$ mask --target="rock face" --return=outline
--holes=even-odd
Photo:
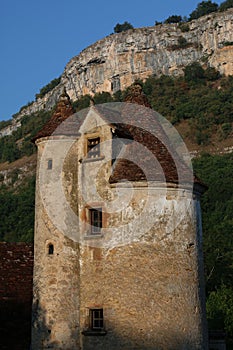
[[[11,124],[5,127],[0,130],[0,137],[2,137],[6,136],[11,135],[13,131],[17,130],[21,125],[20,117],[19,117],[12,119],[12,120]]]
[[[143,79],[153,74],[178,75],[183,74],[183,68],[194,61],[206,62],[208,64],[218,69],[222,73],[227,74],[232,74],[233,70],[233,60],[232,58],[233,46],[224,46],[226,42],[233,42],[232,29],[232,22],[233,10],[223,14],[216,14],[209,17],[205,17],[187,24],[188,28],[186,32],[182,31],[182,27],[177,24],[163,25],[152,27],[135,29],[109,36],[84,50],[80,55],[75,57],[68,63],[63,75],[61,83],[66,85],[68,93],[72,99],[76,99],[82,94],[104,91],[114,92],[120,89],[123,89],[132,84],[138,78]]]
[[[83,94],[93,94],[97,92],[107,91],[113,93],[120,89],[124,89],[133,83],[138,78],[143,80],[152,74],[179,75],[183,74],[184,67],[193,62],[198,61],[204,65],[214,67],[223,74],[233,75],[233,8],[224,12],[211,14],[190,22],[181,24],[166,24],[129,30],[118,34],[113,34],[97,42],[83,50],[80,54],[71,59],[67,65],[62,75],[60,84],[42,98],[22,110],[19,116],[36,112],[42,109],[50,109],[55,105],[64,87],[72,100],[76,100]]]

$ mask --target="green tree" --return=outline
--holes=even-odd
[[[36,95],[36,99],[44,97],[45,95],[60,83],[61,79],[61,77],[59,77],[52,80],[52,81],[42,88],[41,88],[39,93],[37,94]]]
[[[102,93],[97,93],[95,94],[93,100],[94,98],[94,103],[96,104],[100,104],[110,102],[114,101],[113,100],[113,99],[110,93],[108,92],[100,92]]]
[[[193,161],[194,169],[197,174],[208,187],[208,189],[202,197],[201,201],[203,216],[203,228],[204,246],[205,262],[207,289],[207,294],[217,289],[223,284],[228,287],[232,287],[233,273],[233,237],[232,239],[233,225],[232,213],[233,211],[233,188],[232,184],[233,172],[233,154],[219,155],[210,155],[206,154],[198,158]]]
[[[233,290],[232,286],[233,274],[233,239],[232,235],[233,229],[233,221],[232,217],[233,207],[233,187],[232,183],[233,173],[233,154],[219,155],[214,155],[204,154],[200,157],[193,160],[193,166],[196,173],[209,188],[204,194],[201,199],[203,223],[203,244],[206,280],[207,308],[207,314],[210,328],[225,330],[228,334],[232,346],[233,343]]]
[[[117,23],[115,27],[114,28],[114,33],[119,33],[123,31],[130,30],[128,29],[132,29],[134,28],[133,25],[126,21],[125,22],[121,24]]]
[[[220,78],[220,74],[219,71],[218,71],[213,67],[209,67],[205,70],[204,74],[205,78],[209,80],[210,81],[214,81],[219,79]]]
[[[2,120],[1,122],[0,120],[0,130],[10,125],[11,124],[11,120],[5,121],[6,120]]]
[[[210,13],[215,12],[218,10],[218,4],[216,3],[212,3],[212,1],[210,0],[206,0],[208,1],[203,1],[198,4],[196,9],[189,15],[189,20],[192,20],[197,19],[201,17]]]
[[[182,21],[182,17],[179,15],[174,15],[170,16],[166,19],[164,23],[170,24],[173,23],[178,23]]]
[[[204,78],[204,70],[198,62],[195,62],[185,67],[184,72],[185,80],[188,81],[194,82],[199,81],[199,80]]]
[[[207,299],[206,305],[208,321],[210,329],[215,330],[223,329],[227,332],[228,338],[233,338],[233,287],[228,287],[223,284],[215,290],[210,293]]]
[[[86,95],[82,96],[77,100],[73,103],[73,107],[76,111],[80,111],[81,110],[89,107],[90,105],[91,96],[89,95]]]
[[[223,2],[219,5],[219,11],[222,11],[220,12],[227,10],[228,8],[232,8],[233,6],[233,0],[227,0]]]
[[[178,39],[178,47],[180,48],[184,48],[188,46],[189,44],[186,39],[182,36],[179,36]]]
[[[16,242],[23,241],[31,242],[33,241],[34,223],[34,212],[35,180],[34,176],[28,179],[15,193],[12,189],[7,191],[3,186],[0,191],[0,241]]]

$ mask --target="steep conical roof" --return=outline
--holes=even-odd
[[[32,141],[34,142],[38,139],[44,137],[51,136],[58,126],[65,120],[73,114],[75,113],[75,112],[71,103],[70,98],[65,89],[64,87],[62,94],[60,96],[55,108],[55,110],[51,118],[37,134],[33,139]]]
[[[130,87],[129,92],[124,101],[130,103],[128,107],[126,103],[121,114],[125,123],[128,119],[128,125],[123,126],[131,136],[132,140],[136,141],[136,143],[130,143],[125,147],[125,151],[121,154],[121,158],[117,159],[114,165],[112,174],[110,177],[110,183],[129,181],[142,181],[146,180],[164,181],[174,183],[187,183],[191,181],[201,186],[202,190],[206,187],[196,176],[192,174],[192,170],[177,153],[163,128],[159,119],[159,115],[152,108],[139,83],[135,83]],[[157,161],[161,168],[154,164]],[[130,159],[137,160],[136,163]],[[144,147],[138,147],[139,144]],[[145,152],[145,149],[150,152]],[[146,175],[144,172],[146,169]]]

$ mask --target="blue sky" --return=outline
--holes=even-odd
[[[35,99],[35,94],[39,92],[42,87],[61,75],[66,65],[70,59],[91,44],[113,32],[114,27],[117,23],[130,22],[134,27],[153,26],[155,21],[163,21],[171,15],[189,16],[201,1],[189,0],[119,0],[111,2],[110,0],[90,0],[86,1],[76,0],[42,0],[38,1],[32,0],[3,0],[1,4],[0,17],[0,36],[1,44],[0,67],[0,120],[7,120],[23,106]],[[224,1],[213,1],[219,4]]]

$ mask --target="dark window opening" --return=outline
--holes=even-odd
[[[47,163],[47,169],[50,170],[52,169],[52,159],[49,159]]]
[[[54,245],[53,244],[49,244],[48,247],[48,253],[49,255],[53,255],[54,253]]]
[[[102,225],[102,208],[94,208],[96,209],[91,209],[89,210],[90,214],[90,220],[91,230],[91,234],[99,234],[101,233]]]
[[[90,158],[95,158],[100,157],[100,137],[95,137],[97,138],[92,138],[87,140],[87,157]]]
[[[100,330],[104,328],[103,310],[104,309],[91,309],[90,312],[90,327],[92,330],[96,330],[96,331]]]

